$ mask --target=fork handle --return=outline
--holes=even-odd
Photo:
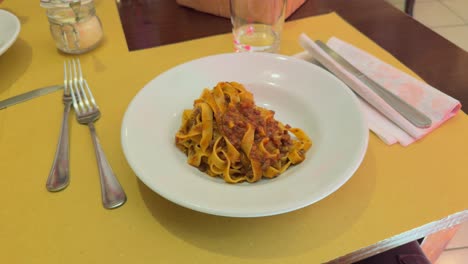
[[[58,144],[51,170],[46,183],[46,187],[48,191],[54,192],[59,191],[63,189],[68,186],[69,182],[69,127],[68,122],[71,105],[71,102],[66,102],[64,108],[62,123]]]
[[[103,206],[108,209],[116,208],[124,204],[127,198],[125,193],[115,175],[105,155],[98,138],[94,124],[91,121],[88,125],[90,130],[92,139],[94,144],[96,157],[99,170],[100,179],[101,187],[101,191]]]

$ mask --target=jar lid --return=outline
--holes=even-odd
[[[40,0],[40,6],[45,8],[64,7],[69,7],[70,5],[70,3],[76,3],[81,2],[82,5],[87,4],[91,2],[93,2],[93,0]]]

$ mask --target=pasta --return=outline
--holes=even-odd
[[[298,128],[292,128],[274,119],[274,112],[255,105],[253,95],[240,84],[235,82],[220,82],[211,90],[205,88],[200,97],[194,101],[193,109],[184,110],[182,117],[182,123],[175,137],[175,145],[187,155],[187,162],[191,165],[198,168],[210,176],[223,178],[227,183],[237,183],[245,181],[252,183],[264,178],[273,178],[284,172],[292,165],[298,164],[304,160],[306,152],[313,144],[304,131]],[[291,137],[290,132],[296,137]]]

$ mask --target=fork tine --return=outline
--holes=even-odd
[[[87,91],[90,98],[91,103],[91,107],[89,104],[90,110],[92,110],[92,108],[97,108],[97,105],[94,98],[92,93],[87,82],[87,80],[82,77],[82,73],[80,60],[78,58],[77,63],[78,61],[78,66],[80,75],[80,79],[82,80],[85,85]]]
[[[73,75],[72,73],[72,69],[70,61],[67,61],[68,63],[69,77],[70,75],[68,82],[69,80],[70,95],[71,93],[72,99],[72,104],[77,114],[81,114],[81,112],[78,103],[79,99],[77,98],[78,94],[76,90],[77,89],[72,86],[74,86],[72,80]]]
[[[89,95],[92,106],[92,108],[98,108],[97,104],[96,103],[93,95],[86,80],[87,79],[84,79],[84,83],[86,87],[88,94]]]
[[[68,88],[71,90],[73,87],[73,75],[71,65],[69,60],[67,60],[68,66]]]
[[[78,66],[79,71],[78,71],[80,80],[84,79],[83,78],[81,67],[81,63],[79,57],[78,59],[77,57],[76,62]]]
[[[88,110],[85,105],[85,101],[87,101],[87,99],[83,89],[80,89],[82,85],[81,86],[81,81],[83,81],[78,78],[77,68],[76,67],[76,63],[74,59],[72,59],[73,72],[74,76],[73,80],[74,84],[74,89],[76,90],[77,102],[80,109],[80,112],[86,113]]]
[[[75,59],[77,60],[74,60],[74,69],[77,70],[78,74],[78,82],[80,90],[81,95],[83,100],[80,102],[83,102],[86,107],[86,110],[84,109],[86,112],[92,111],[92,110],[94,106],[95,105],[91,106],[87,95],[85,90],[83,86],[83,84],[86,80],[83,78],[80,60],[79,59]],[[77,64],[77,68],[76,66]]]

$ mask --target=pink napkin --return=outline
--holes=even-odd
[[[367,53],[335,37],[331,38],[327,44],[354,66],[370,78],[388,90],[392,92],[431,118],[432,122],[431,127],[423,129],[415,127],[356,77],[345,70],[341,65],[337,63],[312,40],[302,33],[298,41],[307,52],[296,56],[307,60],[315,59],[348,85],[353,91],[360,95],[359,99],[367,120],[369,128],[372,131],[388,145],[398,142],[403,146],[407,146],[428,134],[457,113],[461,107],[460,102],[453,98],[403,72]]]

